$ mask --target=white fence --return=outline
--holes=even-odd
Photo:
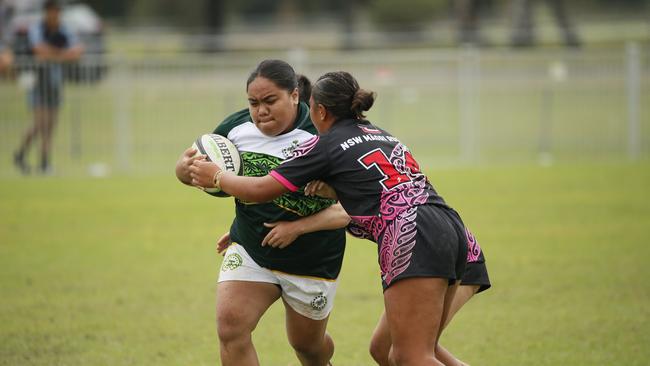
[[[488,164],[492,163],[612,159],[643,159],[650,155],[650,58],[647,50],[633,43],[623,49],[558,51],[541,50],[527,51],[464,49],[445,50],[386,50],[339,52],[294,50],[287,53],[192,54],[134,58],[112,56],[86,61],[84,67],[74,69],[66,84],[54,141],[52,162],[57,175],[94,174],[171,174],[176,158],[199,134],[211,131],[226,114],[246,107],[245,79],[262,58],[280,58],[289,61],[297,71],[315,79],[325,71],[346,70],[356,76],[363,87],[377,92],[378,99],[368,118],[395,134],[409,146],[424,166],[458,164]],[[30,83],[30,64],[22,61],[0,80],[0,157],[0,177],[16,175],[11,156],[32,119],[26,96]],[[37,165],[40,145],[37,141],[27,159],[33,165]]]

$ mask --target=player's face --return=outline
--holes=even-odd
[[[277,136],[288,130],[292,127],[297,115],[298,93],[297,89],[290,93],[279,87],[269,79],[262,77],[258,77],[249,84],[247,92],[248,96],[250,114],[257,128],[264,134],[268,136]]]

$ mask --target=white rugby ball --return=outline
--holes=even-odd
[[[241,159],[238,150],[232,142],[223,136],[216,134],[205,134],[198,137],[191,147],[197,150],[196,155],[206,155],[208,161],[214,162],[223,170],[234,173],[239,175],[241,170]],[[205,192],[215,196],[226,197],[229,196],[217,188],[206,188]]]

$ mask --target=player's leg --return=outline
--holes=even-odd
[[[447,311],[442,320],[442,325],[441,330],[445,328],[460,309],[475,293],[490,288],[490,283],[484,256],[473,236],[469,237],[462,233],[464,228],[460,219],[456,213],[447,211],[451,219],[457,218],[459,225],[463,230],[459,230],[457,234],[461,241],[459,249],[463,249],[464,238],[467,237],[468,251],[470,243],[473,257],[473,262],[466,264],[462,276],[462,282],[453,297],[446,296],[447,300]],[[370,350],[372,356],[379,365],[383,365],[388,364],[388,354],[391,344],[390,334],[386,320],[385,314],[382,314],[374,333],[371,343]],[[463,363],[456,358],[448,351],[443,347],[438,344],[435,350],[436,357],[446,365],[463,365]],[[460,253],[458,260],[465,258],[466,253]],[[430,255],[423,255],[424,258],[436,257]],[[469,231],[465,230],[466,234],[471,235]]]
[[[388,357],[391,346],[391,338],[389,330],[385,312],[381,315],[373,333],[370,344],[370,348],[369,350],[372,357],[379,366],[388,366],[389,364]]]
[[[458,311],[478,290],[480,286],[478,285],[461,285],[457,289],[449,310],[449,313],[443,326],[443,330],[449,324],[451,320]],[[465,363],[459,360],[443,347],[442,345],[438,344],[435,352],[438,359],[446,365],[466,365]]]
[[[251,335],[265,311],[280,297],[281,292],[279,287],[273,283],[238,281],[225,281],[219,283],[217,287],[217,303],[216,307],[217,317],[217,328],[220,345],[220,358],[223,366],[238,365],[246,366],[251,365],[260,365],[254,348]]]
[[[329,316],[320,320],[311,319],[295,311],[285,300],[287,336],[289,341],[302,365],[317,366],[322,366],[327,365],[334,352],[334,343],[331,337],[326,331]]]
[[[443,312],[441,319],[441,325],[438,331],[438,335],[434,349],[435,351],[436,358],[446,366],[458,366],[463,364],[460,361],[445,349],[439,345],[440,335],[455,313],[459,309],[457,309],[452,312],[452,306],[456,297],[456,293],[458,292],[459,284],[457,280],[454,285],[448,287],[445,297]]]
[[[445,309],[445,297],[449,289],[448,280],[444,278],[422,277],[412,277],[403,279],[392,284],[384,293],[384,298],[386,313],[386,317],[391,337],[392,345],[389,355],[389,362],[393,365],[433,365],[442,366],[443,364],[435,358],[434,351]]]
[[[217,288],[217,328],[220,345],[220,355],[223,366],[240,365],[245,366],[260,365],[252,342],[251,335],[263,314],[281,295],[281,290],[277,279],[269,269],[260,267],[248,254],[243,246],[233,243],[226,251],[220,272]]]
[[[282,296],[286,311],[286,323],[288,339],[302,365],[319,366],[327,365],[334,352],[334,343],[331,337],[326,331],[329,315],[333,307],[338,284],[338,280],[320,279],[311,277],[297,276],[289,274],[277,274],[283,290]]]
[[[381,366],[388,365],[388,355],[391,345],[391,340],[385,313],[383,313],[380,318],[373,334],[370,347],[370,351],[371,355],[377,364]],[[448,325],[450,321],[457,312],[476,292],[480,286],[474,285],[466,286],[462,285],[457,289],[449,310],[444,327]],[[438,359],[446,365],[464,365],[464,363],[455,358],[452,354],[439,344],[438,345],[435,352]]]
[[[446,321],[443,325],[444,330],[456,314],[471,298],[477,291],[480,285],[463,285],[462,282],[457,289],[455,295],[449,308],[449,312],[447,316]]]
[[[469,230],[465,228],[459,215],[454,211],[446,211],[450,218],[457,223],[457,227],[459,231],[458,235],[461,240],[460,245],[467,245],[467,262],[465,266],[460,285],[457,289],[450,305],[448,309],[448,313],[443,320],[442,329],[445,329],[457,312],[468,302],[470,298],[480,290],[484,290],[490,287],[490,284],[484,257],[480,247],[476,239]],[[438,359],[446,365],[466,365],[438,343],[435,352]]]
[[[467,252],[467,246],[461,243],[455,224],[444,209],[436,206],[419,206],[401,214],[393,224],[400,234],[394,237],[388,236],[381,238],[380,255],[380,264],[383,276],[385,311],[392,344],[388,361],[395,365],[444,365],[435,356],[434,352],[448,314],[457,286],[465,267]],[[450,280],[454,280],[454,284],[450,287]]]

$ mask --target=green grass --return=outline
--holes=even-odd
[[[177,183],[172,176],[145,178],[112,178],[98,181],[86,178],[2,179],[0,187],[0,365],[218,365],[218,346],[215,329],[214,302],[215,283],[221,258],[215,253],[214,240],[226,230],[233,212],[230,199],[214,199]],[[645,365],[650,357],[650,286],[649,250],[650,205],[650,163],[633,164],[573,164],[548,167],[518,166],[429,170],[430,177],[444,197],[458,209],[485,249],[494,288],[472,300],[458,315],[442,339],[445,346],[473,365]],[[383,306],[373,243],[350,239],[329,329],[336,343],[335,365],[371,365],[366,345]],[[266,315],[253,336],[263,365],[298,365],[285,337],[282,306],[275,304]]]

